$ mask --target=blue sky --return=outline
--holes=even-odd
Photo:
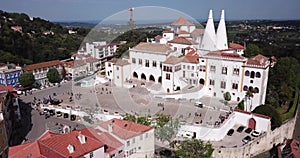
[[[206,19],[209,9],[214,9],[214,15],[217,19],[222,8],[226,10],[226,18],[232,20],[263,19],[275,19],[279,20],[294,19],[300,19],[300,0],[0,0],[0,9],[9,12],[14,12],[25,13],[32,17],[40,17],[52,21],[66,21],[101,20],[106,18],[121,11],[123,11],[130,7],[153,6],[157,6],[171,8],[187,14],[196,19]],[[157,11],[158,15],[164,15],[164,12]],[[146,14],[151,14],[151,11]]]

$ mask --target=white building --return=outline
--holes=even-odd
[[[228,47],[227,40],[227,36],[225,22],[225,13],[222,11],[220,22],[216,33],[212,17],[212,11],[210,10],[206,27],[204,31],[196,28],[189,22],[182,17],[177,20],[171,25],[173,30],[163,32],[163,36],[156,37],[156,43],[139,43],[136,47],[129,49],[129,65],[126,63],[126,75],[124,70],[122,74],[116,75],[112,75],[116,71],[108,66],[105,68],[111,72],[105,75],[112,80],[114,80],[116,85],[122,86],[120,76],[125,76],[130,79],[134,78],[147,81],[152,81],[157,83],[161,83],[163,92],[164,91],[167,98],[179,98],[174,95],[168,95],[174,93],[186,94],[180,96],[197,96],[193,99],[200,99],[204,94],[212,97],[223,98],[223,93],[230,92],[232,100],[237,101],[245,100],[246,111],[252,111],[255,107],[265,103],[266,92],[268,77],[269,66],[270,66],[269,58],[259,55],[250,58],[242,57],[244,47],[238,44],[230,43],[230,47]],[[196,30],[199,36],[190,38],[188,35]],[[245,97],[248,90],[253,93],[253,97]],[[194,87],[193,95],[188,95],[193,93],[185,90],[190,88]],[[192,39],[202,40],[197,43]]]
[[[108,132],[109,134],[118,140],[125,145],[124,148],[125,157],[134,158],[149,157],[153,157],[155,148],[154,147],[154,128],[149,126],[147,126],[124,120],[117,119],[113,119],[102,123],[98,126],[96,128],[102,131]]]
[[[119,47],[119,44],[112,44],[114,43],[108,44],[104,41],[97,41],[99,42],[86,43],[85,46],[81,47],[78,51],[78,54],[87,55],[88,55],[94,58],[99,59],[100,59],[101,63],[101,69],[105,68],[104,67],[104,62],[111,59],[116,52],[118,47]]]

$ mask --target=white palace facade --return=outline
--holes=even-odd
[[[129,49],[129,59],[117,59],[111,60],[105,63],[105,67],[106,77],[110,79],[117,86],[123,86],[129,79],[135,79],[155,82],[161,85],[161,90],[157,93],[166,98],[186,97],[186,99],[198,99],[205,95],[213,97],[222,98],[224,93],[230,92],[232,101],[246,101],[246,111],[253,111],[255,107],[265,103],[266,93],[270,63],[269,58],[262,55],[247,58],[242,56],[245,48],[239,44],[227,42],[227,36],[224,11],[222,12],[217,31],[215,31],[212,12],[210,9],[208,20],[205,29],[196,28],[194,24],[181,17],[171,24],[172,29],[164,31],[162,35],[155,36],[155,42],[143,42],[134,47]],[[254,94],[251,98],[245,97],[248,90]]]

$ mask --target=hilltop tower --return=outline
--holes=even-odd
[[[210,9],[208,18],[204,33],[203,38],[203,39],[200,45],[200,49],[202,49],[204,51],[213,51],[217,50],[216,45],[216,36],[214,24],[213,17],[212,9],[211,11]]]
[[[130,30],[133,30],[134,28],[134,23],[133,16],[133,12],[134,8],[128,8],[128,10],[130,13],[129,26]]]
[[[225,17],[224,10],[222,10],[220,21],[217,29],[216,38],[216,46],[217,50],[223,50],[228,49],[227,34],[225,22]]]

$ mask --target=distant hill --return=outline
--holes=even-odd
[[[22,13],[11,13],[5,12],[0,10],[0,62],[11,62],[22,65],[27,64],[35,63],[57,59],[64,59],[70,56],[71,53],[77,51],[83,39],[90,30],[86,28],[75,28],[76,34],[69,34],[69,28],[62,27],[60,24],[50,22],[46,20],[39,18],[31,18],[27,15]]]

